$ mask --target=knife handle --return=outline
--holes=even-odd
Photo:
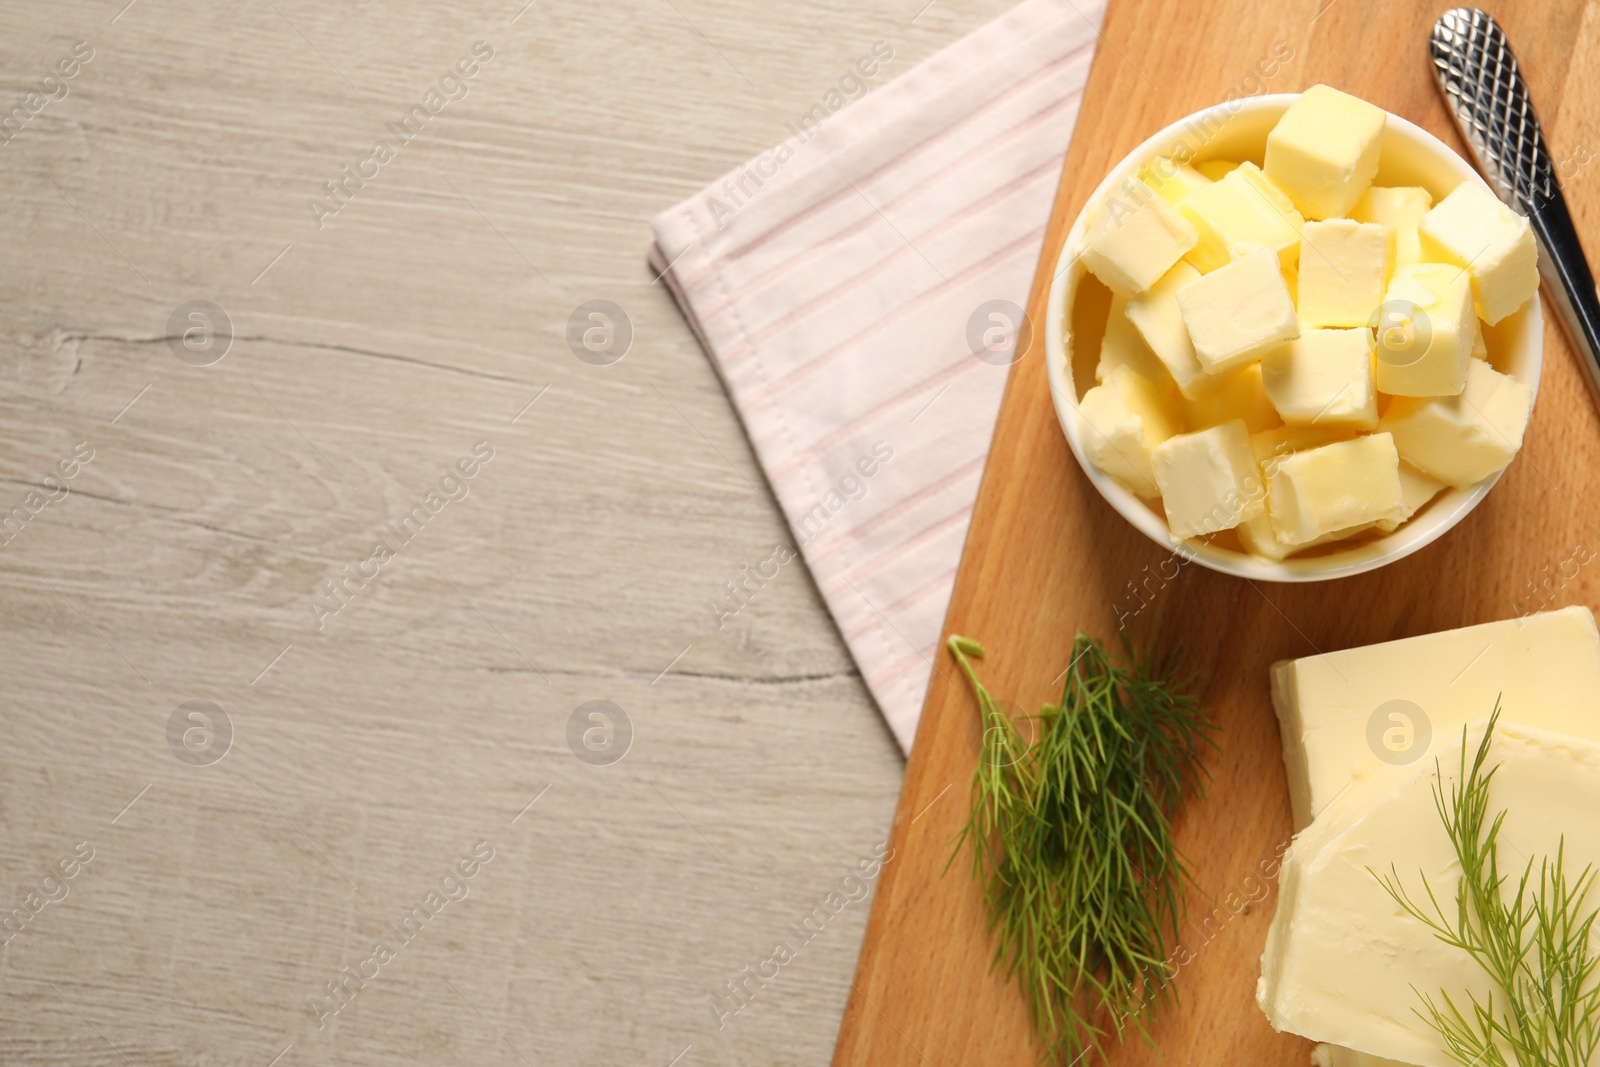
[[[1447,10],[1433,27],[1429,46],[1435,75],[1452,116],[1478,165],[1501,200],[1528,219],[1540,247],[1539,272],[1585,370],[1596,401],[1600,403],[1600,298],[1551,162],[1529,94],[1504,31],[1488,13],[1475,7]]]

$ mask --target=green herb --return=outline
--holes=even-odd
[[[1595,982],[1599,960],[1591,949],[1591,934],[1598,914],[1584,911],[1584,900],[1596,877],[1588,866],[1573,880],[1564,871],[1564,836],[1554,857],[1539,860],[1537,879],[1531,858],[1510,892],[1510,876],[1500,873],[1496,844],[1507,812],[1500,810],[1486,827],[1489,787],[1497,768],[1484,770],[1500,709],[1498,701],[1468,772],[1465,728],[1460,772],[1447,800],[1441,776],[1436,770],[1435,802],[1462,871],[1452,914],[1448,914],[1423,876],[1428,905],[1425,909],[1404,890],[1393,864],[1388,878],[1373,873],[1395,901],[1445,943],[1467,952],[1489,977],[1494,991],[1481,1003],[1469,994],[1470,1011],[1464,1011],[1442,989],[1438,1000],[1418,990],[1423,1006],[1416,1013],[1441,1035],[1453,1059],[1475,1067],[1583,1067],[1591,1062],[1600,1043],[1600,983]]]
[[[1033,1020],[1052,1059],[1073,1060],[1114,1032],[1120,1041],[1130,1026],[1149,1041],[1148,1023],[1174,996],[1166,976],[1168,936],[1176,943],[1182,918],[1182,887],[1189,874],[1171,839],[1170,820],[1200,783],[1199,755],[1215,727],[1170,671],[1126,645],[1123,659],[1110,658],[1100,644],[1081,634],[1076,639],[1060,705],[1047,705],[1031,721],[1034,744],[980,682],[969,657],[983,657],[982,646],[954,635],[948,645],[977,697],[985,741],[973,778],[970,820],[956,840],[952,862],[964,842],[972,847],[974,876],[983,888],[990,930],[997,935],[994,963],[1016,978],[1027,996]]]

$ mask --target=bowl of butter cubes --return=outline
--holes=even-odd
[[[1444,534],[1484,498],[1521,447],[1542,364],[1543,328],[1535,241],[1527,220],[1503,205],[1467,162],[1428,132],[1359,98],[1319,84],[1304,91],[1231,101],[1190,116],[1153,136],[1121,162],[1090,197],[1066,238],[1050,292],[1045,333],[1047,365],[1056,411],[1072,451],[1096,488],[1118,512],[1156,542],[1220,572],[1271,581],[1321,581],[1371,570],[1415,552]]]

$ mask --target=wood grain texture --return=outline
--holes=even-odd
[[[82,40],[94,57],[0,147],[0,514],[9,514],[81,440],[95,456],[0,552],[0,913],[11,911],[80,840],[96,857],[0,954],[0,1063],[9,1065],[344,1064],[668,1064],[807,1064],[826,1059],[843,1009],[868,905],[855,901],[739,1014],[718,1028],[710,1003],[819,902],[885,834],[904,765],[805,571],[793,567],[720,631],[705,600],[788,535],[713,370],[644,258],[650,218],[769,145],[880,38],[896,45],[894,75],[1005,10],[1005,0],[899,2],[752,5],[729,0],[356,2],[68,0],[0,6],[0,121]],[[481,839],[497,857],[322,1030],[306,1006]],[[310,602],[481,440],[496,450],[463,499],[449,504],[320,630]],[[481,39],[495,57],[319,230],[307,207]],[[595,297],[621,304],[636,328],[632,351],[610,368],[580,363],[563,340],[572,309]],[[633,721],[633,749],[610,767],[586,766],[567,747],[568,716],[590,699],[614,700]],[[220,763],[187,767],[168,750],[168,717],[195,698],[218,703],[236,734]],[[168,347],[173,308],[199,298],[222,306],[237,336],[220,363],[191,367]]]
[[[1483,504],[1442,541],[1386,570],[1336,583],[1288,586],[1243,582],[1190,566],[1159,590],[1129,626],[1136,640],[1180,646],[1223,730],[1221,751],[1207,762],[1211,788],[1178,827],[1179,842],[1200,872],[1184,941],[1195,957],[1175,978],[1182,1006],[1155,1026],[1161,1053],[1131,1042],[1111,1057],[1119,1064],[1247,1064],[1303,1067],[1310,1046],[1299,1038],[1274,1034],[1253,1003],[1259,956],[1276,897],[1238,907],[1290,831],[1289,807],[1266,679],[1270,661],[1512,616],[1527,583],[1570,558],[1577,544],[1600,545],[1600,424],[1575,360],[1551,315],[1542,385],[1523,452]],[[1035,323],[1043,320],[1049,277],[1067,228],[1104,172],[1150,133],[1233,92],[1292,91],[1322,81],[1358,94],[1460,146],[1426,67],[1425,41],[1440,5],[1344,0],[1263,4],[1112,0],[1068,159],[1030,306]],[[964,815],[974,758],[974,704],[945,652],[926,703],[891,836],[897,854],[878,891],[834,1061],[835,1065],[1027,1063],[1039,1055],[1017,989],[990,968],[991,949],[978,892],[964,861],[941,873]],[[1081,629],[1108,639],[1116,632],[1116,604],[1168,555],[1129,528],[1096,494],[1070,456],[1050,402],[1040,341],[1013,369],[946,626],[986,644],[982,673],[992,691],[1031,709],[1056,696],[1074,634]],[[1594,152],[1600,4],[1488,4],[1518,47],[1553,155],[1562,165],[1568,197],[1590,251],[1600,249],[1600,174],[1576,161]],[[1557,590],[1551,605],[1600,602],[1600,580],[1591,566]],[[1281,40],[1294,48],[1295,59],[1262,85],[1249,72]]]

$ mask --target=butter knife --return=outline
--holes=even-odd
[[[1600,300],[1554,169],[1526,86],[1504,31],[1488,12],[1474,8],[1457,8],[1444,12],[1431,31],[1430,50],[1436,79],[1453,117],[1478,166],[1502,201],[1529,220],[1540,249],[1538,266],[1544,286],[1582,362],[1595,399],[1600,403]]]

